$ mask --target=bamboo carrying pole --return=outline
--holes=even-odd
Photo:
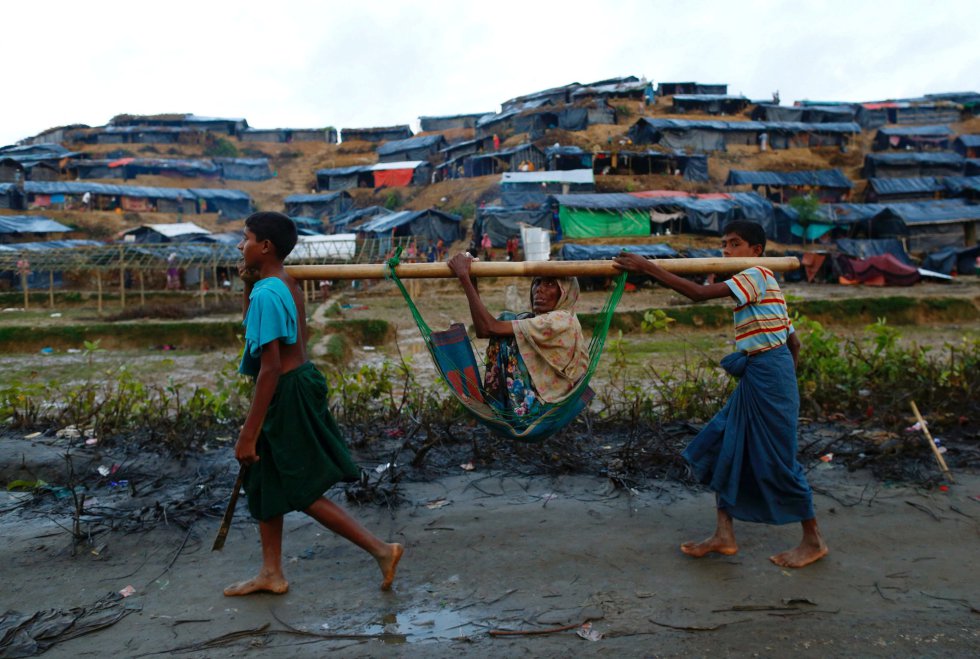
[[[593,261],[560,261],[486,262],[477,260],[472,263],[471,274],[476,277],[590,276],[607,277],[620,274],[611,260]],[[792,271],[801,267],[796,257],[723,258],[714,258],[685,258],[657,260],[656,264],[675,274],[721,274],[737,272],[753,266],[762,266],[778,272]],[[389,267],[385,264],[328,264],[324,265],[301,265],[287,266],[286,271],[298,280],[367,279],[384,279]],[[396,267],[395,272],[401,279],[436,278],[450,278],[455,277],[446,262],[430,263],[402,264]]]
[[[951,473],[942,455],[939,451],[934,439],[929,431],[926,423],[920,413],[914,401],[910,401],[910,405],[915,417],[919,424],[921,430],[924,434],[942,472],[951,483],[955,482]]]

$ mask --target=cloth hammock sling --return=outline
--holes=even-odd
[[[510,439],[530,442],[542,440],[565,426],[588,405],[594,394],[588,384],[597,367],[615,309],[625,289],[626,272],[617,276],[615,286],[603,308],[589,345],[589,361],[587,370],[567,397],[556,403],[544,403],[535,415],[520,415],[492,404],[483,390],[480,372],[474,349],[464,325],[457,322],[445,331],[433,331],[427,324],[395,271],[399,258],[397,253],[388,263],[388,275],[401,291],[436,367],[449,386],[451,393],[475,419],[497,434]]]

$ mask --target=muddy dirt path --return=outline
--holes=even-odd
[[[65,527],[71,524],[67,508],[38,516],[7,495],[0,506],[0,610],[34,611],[91,606],[107,594],[133,587],[133,594],[112,604],[126,616],[103,630],[55,645],[45,656],[143,656],[181,651],[192,657],[318,657],[329,651],[339,656],[513,657],[622,656],[894,656],[969,657],[980,644],[980,576],[975,568],[980,527],[980,473],[962,471],[947,492],[882,481],[831,463],[810,470],[820,522],[832,550],[826,559],[802,571],[774,567],[766,557],[797,542],[798,528],[738,524],[740,551],[736,556],[691,560],[677,551],[680,541],[702,538],[713,526],[713,500],[709,494],[655,479],[632,491],[613,488],[609,480],[590,476],[528,476],[497,469],[455,470],[428,481],[401,484],[402,505],[355,507],[355,515],[380,536],[406,544],[406,552],[393,593],[380,593],[378,569],[366,554],[295,513],[286,517],[284,560],[291,588],[287,595],[225,599],[222,587],[252,574],[261,561],[257,531],[241,507],[223,553],[209,551],[219,521],[213,516],[192,523],[186,531],[171,520],[143,532],[103,534],[72,558]],[[234,465],[221,453],[214,465],[221,478],[206,487],[214,497],[229,486]],[[23,439],[0,439],[4,465],[15,463]],[[568,631],[522,636],[491,636],[490,630],[546,631],[569,625]],[[589,618],[602,639],[593,642],[576,635],[577,625]],[[177,467],[174,473],[201,473],[200,467]],[[21,452],[22,461],[41,460]],[[361,462],[371,471],[377,462]],[[329,639],[325,635],[360,636]]]

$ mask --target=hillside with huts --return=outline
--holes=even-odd
[[[743,218],[763,224],[771,242],[770,253],[800,254],[806,267],[797,276],[816,281],[873,281],[908,284],[922,277],[974,274],[980,213],[980,92],[932,93],[916,98],[861,102],[760,100],[729,93],[728,85],[646,80],[629,76],[582,84],[575,83],[515,96],[497,107],[460,115],[404,117],[404,124],[375,127],[253,128],[245,118],[214,118],[191,114],[117,115],[102,126],[64,125],[0,148],[0,288],[53,286],[56,278],[15,265],[44,262],[52,274],[79,249],[96,268],[117,248],[122,263],[161,263],[175,254],[182,260],[206,253],[214,265],[229,266],[246,216],[256,210],[282,211],[295,219],[306,246],[296,254],[310,260],[381,261],[399,244],[420,260],[442,258],[452,249],[477,248],[485,233],[491,238],[491,257],[502,258],[509,237],[523,240],[522,258],[605,258],[620,245],[647,246],[651,256],[708,255],[726,223]],[[214,267],[201,278],[219,277]]]

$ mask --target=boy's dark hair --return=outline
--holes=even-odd
[[[765,231],[760,223],[744,220],[735,220],[724,226],[722,233],[727,234],[734,233],[751,246],[756,245],[761,245],[763,254],[765,252],[767,237],[766,239]]]
[[[268,240],[273,244],[278,258],[283,261],[292,251],[298,240],[296,226],[291,218],[281,213],[264,211],[254,213],[245,219],[245,226],[254,233],[257,240],[261,241]]]

